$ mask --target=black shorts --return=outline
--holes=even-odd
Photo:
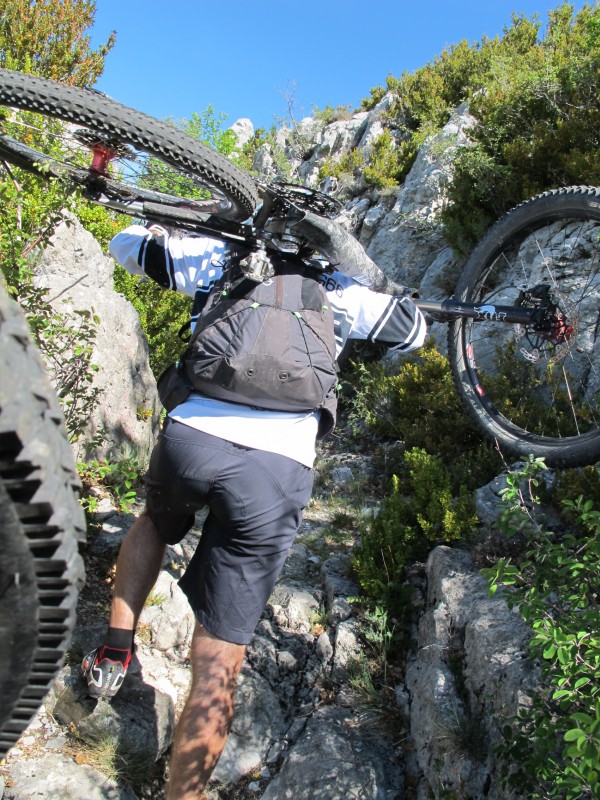
[[[235,444],[167,418],[151,459],[147,479],[147,510],[162,539],[168,544],[178,543],[193,525],[195,512],[207,505],[209,510],[198,547],[180,583],[198,619],[209,632],[227,641],[239,644],[248,644],[285,561],[302,519],[302,511],[310,499],[313,482],[313,470],[284,456]]]

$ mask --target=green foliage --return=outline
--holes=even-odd
[[[571,5],[565,3],[549,14],[549,25],[542,39],[533,36],[537,26],[517,17],[513,21],[513,25],[494,49],[482,91],[471,96],[471,110],[480,123],[473,131],[475,142],[474,152],[460,152],[450,193],[451,203],[445,214],[449,235],[458,248],[468,249],[477,239],[481,231],[503,211],[524,199],[550,187],[582,183],[594,185],[600,180],[600,158],[598,154],[598,134],[600,115],[597,99],[600,86],[600,42],[598,37],[600,6],[585,6],[576,16]]]
[[[366,525],[353,555],[353,566],[360,585],[367,596],[389,608],[396,609],[401,597],[404,568],[413,561],[424,558],[433,546],[462,539],[471,533],[477,521],[474,512],[472,496],[462,487],[453,491],[451,478],[444,462],[418,448],[413,448],[404,454],[401,473],[392,479],[392,491],[383,501],[376,516]]]
[[[77,442],[88,427],[90,415],[100,398],[101,390],[92,385],[98,367],[93,361],[93,349],[99,317],[90,309],[82,309],[64,313],[55,310],[46,299],[47,289],[35,289],[32,284],[24,284],[18,299],[26,315],[35,342],[42,354],[50,378],[56,389],[65,419],[66,428],[71,442]]]
[[[591,501],[596,507],[600,507],[600,464],[593,464],[581,468],[563,469],[557,472],[556,479],[550,495],[553,501],[559,503],[566,501],[575,501],[582,496]]]
[[[361,100],[361,106],[362,110],[369,111],[374,109],[379,104],[386,94],[386,90],[390,90],[390,83],[397,84],[397,80],[390,74],[387,78],[387,88],[382,86],[377,86],[370,89],[370,96]]]
[[[399,79],[388,75],[385,87],[375,87],[361,107],[371,110],[388,91],[394,99],[386,115],[392,120],[399,149],[392,152],[386,144],[374,156],[380,160],[371,177],[374,186],[390,185],[403,179],[426,135],[444,125],[455,108],[465,101],[479,124],[470,130],[471,146],[460,149],[449,190],[449,202],[443,213],[447,238],[461,252],[468,252],[487,227],[510,207],[543,190],[562,185],[582,184],[595,185],[600,181],[599,131],[600,111],[597,100],[600,87],[600,8],[597,3],[584,6],[576,15],[572,5],[564,3],[549,13],[547,28],[543,31],[539,20],[516,14],[502,36],[471,44],[465,41],[448,47],[430,63],[412,73],[404,73]]]
[[[93,0],[0,0],[0,67],[36,74],[71,85],[82,86],[92,86],[103,72],[105,57],[115,44],[115,32],[111,33],[106,42],[93,50],[89,30],[93,24],[96,4]]]
[[[357,177],[364,165],[364,158],[362,153],[359,149],[355,148],[348,153],[342,156],[339,160],[335,161],[328,157],[321,166],[319,172],[319,181],[323,181],[330,176],[340,178],[347,175],[352,178]]]
[[[403,360],[397,368],[389,363],[357,364],[349,379],[355,386],[355,394],[351,401],[350,418],[357,434],[366,427],[367,435],[395,444],[381,448],[385,458],[381,471],[385,473],[393,472],[391,491],[383,500],[377,516],[364,525],[359,546],[355,549],[354,568],[360,585],[367,596],[398,614],[405,600],[403,585],[405,567],[414,561],[423,559],[434,545],[466,539],[476,524],[472,496],[473,490],[492,478],[503,467],[499,455],[481,436],[469,420],[456,394],[447,359],[435,350],[431,341],[419,354]]]
[[[376,664],[376,671],[385,683],[387,679],[389,663],[389,657],[394,637],[394,625],[390,622],[388,613],[386,609],[376,605],[373,609],[363,609],[359,622],[360,632]]]
[[[363,425],[378,438],[391,442],[401,441],[406,449],[421,448],[445,461],[455,487],[463,485],[472,490],[493,477],[501,466],[501,461],[497,453],[485,442],[466,414],[455,389],[448,361],[430,342],[419,353],[402,360],[397,367],[390,363],[357,364],[348,380],[356,387],[349,414],[357,433]]]
[[[318,120],[322,122],[326,125],[335,122],[350,119],[353,113],[353,109],[350,104],[334,107],[330,105],[326,105],[324,109],[313,108],[313,116]]]
[[[257,174],[253,167],[255,156],[262,147],[267,146],[269,150],[275,175],[268,178],[284,182],[289,182],[293,180],[291,162],[285,150],[279,145],[277,137],[277,128],[273,125],[268,132],[265,128],[258,128],[252,137],[244,146],[237,162],[241,168],[252,174]],[[297,142],[298,150],[303,151],[302,142]]]
[[[87,510],[93,511],[95,507],[93,489],[100,486],[109,492],[118,508],[122,511],[128,511],[137,502],[137,494],[136,487],[139,481],[142,470],[140,466],[134,458],[128,457],[114,463],[103,460],[91,460],[87,462],[79,462],[77,466],[80,477],[84,486],[84,494],[81,502]]]
[[[55,386],[64,415],[70,441],[77,441],[85,429],[91,412],[98,400],[99,390],[91,385],[97,368],[92,360],[92,356],[98,318],[90,308],[63,314],[50,304],[47,289],[34,285],[35,264],[62,216],[61,209],[73,205],[73,198],[69,197],[58,181],[52,181],[43,186],[35,179],[3,164],[0,170],[0,200],[4,209],[0,219],[0,262],[9,293],[21,306],[26,316],[35,342],[41,353],[51,380]]]
[[[182,326],[189,322],[192,300],[187,296],[166,290],[148,278],[131,275],[118,264],[115,268],[114,281],[115,289],[126,297],[133,305],[139,315],[141,326],[148,339],[150,354],[150,367],[157,378],[167,367],[178,359],[185,347],[184,343],[177,335]]]
[[[394,139],[390,131],[386,128],[373,143],[372,153],[368,165],[364,170],[364,177],[368,184],[378,188],[391,187],[398,184],[402,169]]]
[[[578,521],[578,527],[561,535],[546,530],[536,518],[537,496],[543,462],[531,460],[523,470],[510,476],[504,495],[506,506],[503,522],[509,535],[518,532],[526,537],[526,551],[518,564],[507,558],[501,559],[495,567],[484,571],[489,580],[492,594],[502,588],[509,604],[516,606],[533,631],[530,647],[531,657],[540,664],[542,684],[530,707],[521,708],[517,717],[504,720],[502,744],[498,751],[503,760],[502,779],[505,786],[544,800],[576,800],[600,796],[600,514],[589,500],[564,501],[566,508]]]
[[[10,293],[21,305],[58,393],[70,439],[77,442],[84,430],[99,393],[91,384],[97,367],[91,361],[98,319],[91,308],[62,313],[51,305],[45,289],[34,283],[35,268],[40,254],[66,210],[75,211],[78,201],[58,180],[42,181],[3,162],[0,166],[0,200],[3,212],[0,218],[0,265]],[[0,65],[53,78],[71,85],[85,86],[93,84],[102,71],[104,58],[114,43],[114,35],[96,50],[92,49],[88,30],[93,22],[95,3],[82,0],[46,0],[33,3],[26,0],[16,0],[10,3],[0,0]],[[49,149],[60,157],[59,137],[55,136],[63,123],[46,120],[37,115],[20,112],[9,120],[3,120],[3,130],[10,134],[12,125],[20,121],[28,123],[28,145]]]
[[[471,46],[468,42],[463,41],[446,49],[431,63],[421,68],[412,74],[405,73],[394,87],[393,82],[387,82],[393,88],[398,99],[392,111],[402,118],[409,129],[416,131],[429,123],[439,128],[446,123],[453,109],[482,87],[494,44],[485,39],[482,43]]]

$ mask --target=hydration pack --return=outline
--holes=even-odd
[[[301,411],[320,410],[319,439],[330,432],[335,425],[337,373],[333,315],[321,283],[301,264],[291,264],[283,260],[275,264],[275,275],[260,283],[248,278],[230,261],[221,279],[211,290],[181,361],[179,371],[190,387],[209,397],[275,411]]]

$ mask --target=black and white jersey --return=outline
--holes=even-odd
[[[132,274],[145,274],[163,287],[177,291],[193,298],[192,328],[209,292],[223,274],[226,246],[222,241],[207,237],[187,236],[183,238],[172,237],[164,229],[154,226],[150,229],[137,225],[132,225],[114,237],[110,244],[110,254]],[[320,278],[334,314],[337,351],[338,357],[348,339],[375,340],[390,344],[390,349],[405,352],[422,347],[427,333],[425,318],[409,297],[398,297],[376,292],[337,271],[322,274]]]

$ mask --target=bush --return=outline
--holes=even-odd
[[[313,108],[313,114],[315,119],[326,125],[338,121],[342,121],[350,119],[353,113],[353,109],[351,105],[348,104],[344,105],[339,105],[335,108],[330,105],[326,105],[323,109]]]
[[[364,166],[364,157],[361,151],[355,148],[348,153],[342,156],[337,162],[330,158],[327,158],[320,168],[319,173],[319,181],[322,181],[331,176],[338,178],[345,175],[356,177],[360,172]]]
[[[360,543],[354,550],[353,565],[359,584],[366,595],[377,603],[382,603],[389,609],[397,611],[402,599],[402,586],[405,567],[414,561],[423,559],[432,547],[462,539],[470,534],[476,523],[472,498],[463,486],[455,495],[450,476],[442,459],[428,454],[423,449],[415,448],[404,453],[402,472],[392,480],[392,491],[383,501],[377,514],[362,530]]]
[[[504,496],[507,507],[503,517],[507,532],[512,535],[518,530],[527,540],[526,552],[518,564],[505,557],[493,568],[484,571],[490,582],[492,593],[503,587],[509,604],[517,607],[533,631],[529,656],[540,664],[542,684],[530,707],[522,708],[517,716],[503,721],[503,742],[498,751],[504,762],[501,773],[503,785],[528,797],[546,800],[578,800],[600,796],[600,602],[600,514],[589,500],[564,501],[565,507],[578,521],[579,527],[560,535],[545,530],[535,518],[539,476],[545,465],[539,461],[531,461],[522,472],[511,475]]]
[[[419,353],[402,360],[398,369],[390,362],[379,362],[368,364],[356,364],[347,381],[354,385],[354,394],[350,401],[349,418],[357,434],[366,426],[369,433],[386,442],[401,442],[404,449],[420,448],[444,461],[452,478],[452,487],[457,490],[462,485],[471,490],[491,479],[503,467],[499,455],[474,426],[467,414],[457,394],[447,359],[435,349],[431,340]]]
[[[481,235],[502,213],[532,195],[562,185],[582,184],[595,185],[600,182],[600,155],[597,132],[600,126],[600,108],[597,102],[600,86],[600,7],[596,4],[584,6],[578,13],[566,2],[549,13],[548,26],[542,36],[540,20],[515,14],[503,36],[470,44],[465,40],[446,49],[430,63],[399,78],[388,76],[385,87],[375,87],[361,107],[371,110],[388,91],[395,99],[387,114],[396,131],[397,152],[382,143],[380,152],[373,153],[373,163],[367,164],[373,185],[385,186],[403,179],[426,136],[446,124],[453,110],[465,101],[479,124],[470,130],[471,145],[459,150],[448,195],[449,201],[442,215],[449,241],[460,253],[468,253]]]
[[[600,57],[600,6],[585,6],[576,16],[569,4],[565,3],[549,14],[549,25],[542,40],[536,37],[540,26],[517,17],[496,49],[480,92],[471,93],[470,109],[480,124],[471,132],[475,140],[473,152],[463,151],[458,158],[449,195],[451,202],[444,215],[450,241],[464,252],[477,241],[482,230],[506,210],[532,195],[556,186],[578,184],[596,185],[600,180],[600,162],[597,133],[600,122],[600,112],[597,101],[600,84],[598,65]]]

